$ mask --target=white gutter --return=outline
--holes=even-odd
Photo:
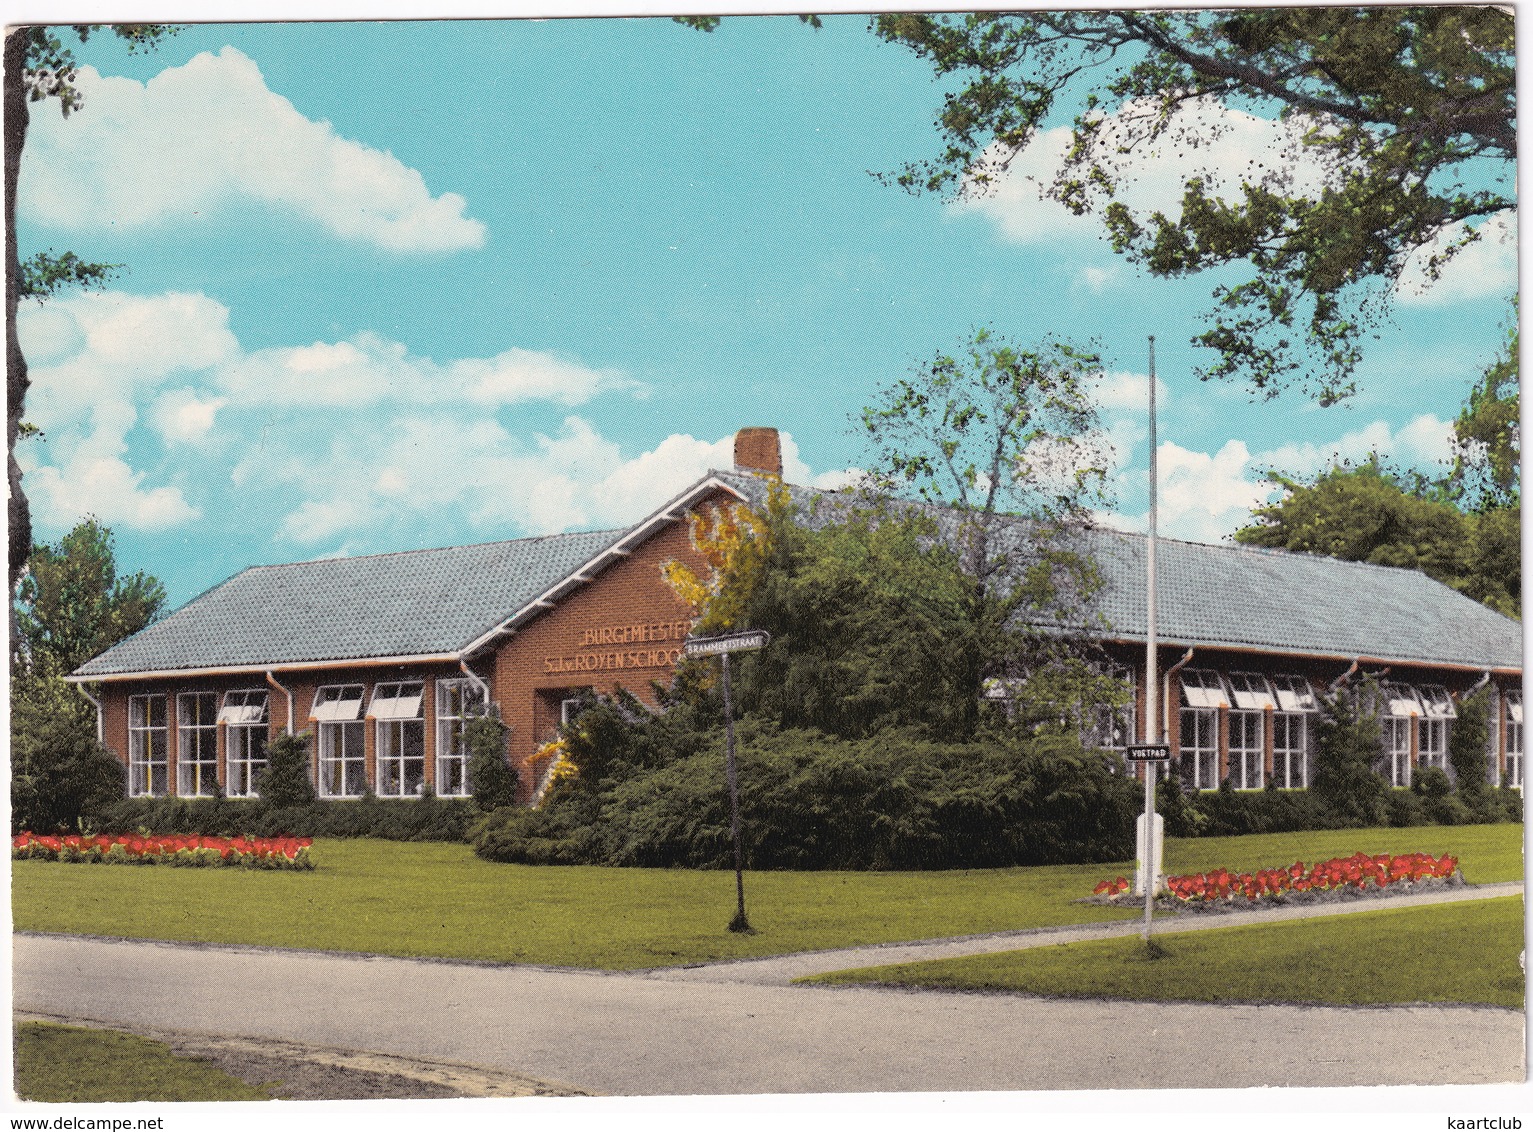
[[[279,683],[270,669],[264,673],[267,682],[271,687],[284,693],[287,701],[286,724],[286,734],[290,736],[294,735],[293,716],[294,704],[292,691]]]
[[[385,665],[457,664],[462,652],[311,661],[277,664],[263,664],[174,669],[86,675],[72,675],[64,677],[65,681],[78,685],[88,682],[130,681],[197,676],[265,674],[272,671],[288,672],[370,667]]]

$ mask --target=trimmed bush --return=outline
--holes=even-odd
[[[738,727],[741,816],[747,867],[759,869],[923,869],[1118,860],[1131,855],[1138,786],[1132,779],[1108,773],[1108,760],[1067,741],[1036,739],[1029,743],[941,744],[908,732],[888,732],[867,740],[840,740],[815,731],[785,731],[748,719]],[[477,854],[498,861],[724,868],[732,863],[721,732],[713,732],[701,750],[653,770],[606,782],[605,788],[560,789],[538,811],[506,811],[485,817],[472,834]]]
[[[417,799],[381,800],[375,797],[356,800],[316,800],[306,805],[276,808],[255,800],[155,798],[121,799],[101,815],[101,832],[130,833],[141,830],[156,834],[195,833],[213,836],[368,837],[400,841],[463,841],[477,814],[468,799],[443,799],[427,794]]]
[[[304,732],[296,735],[280,734],[269,742],[266,750],[267,766],[260,774],[255,784],[263,807],[274,810],[305,806],[317,800],[311,774],[309,758],[310,733]]]

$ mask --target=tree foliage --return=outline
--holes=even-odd
[[[1378,713],[1379,689],[1375,680],[1363,679],[1354,684],[1345,684],[1331,694],[1319,698],[1320,713],[1310,791],[1319,803],[1345,826],[1375,826],[1383,824],[1390,788],[1373,767],[1382,750],[1383,734]]]
[[[6,36],[3,72],[5,172],[5,229],[8,261],[6,293],[7,341],[7,409],[9,564],[9,585],[14,589],[22,573],[32,541],[30,514],[15,453],[30,382],[16,327],[21,298],[45,298],[70,285],[100,286],[112,275],[117,265],[90,264],[73,253],[39,253],[23,263],[19,256],[16,228],[16,204],[21,158],[30,119],[29,104],[55,98],[65,118],[85,104],[76,83],[77,65],[71,49],[62,42],[63,29],[32,26],[11,29]],[[128,42],[130,50],[149,49],[177,29],[152,23],[111,25],[111,32]],[[103,25],[69,25],[69,30],[82,44]]]
[[[1516,506],[1465,513],[1452,503],[1443,485],[1391,474],[1374,457],[1362,465],[1332,467],[1308,483],[1272,476],[1285,492],[1283,499],[1253,510],[1254,523],[1234,533],[1238,542],[1420,571],[1509,616],[1520,617],[1520,512]]]
[[[142,571],[122,577],[117,571],[112,533],[93,518],[86,518],[54,545],[35,545],[28,559],[27,571],[17,587],[13,612],[19,636],[15,670],[25,674],[65,676],[114,644],[135,633],[159,617],[167,598],[161,582]]]
[[[1520,397],[1519,334],[1515,323],[1508,335],[1507,345],[1472,389],[1454,425],[1456,453],[1451,482],[1455,498],[1473,510],[1484,512],[1499,508],[1517,508],[1520,503]]]
[[[88,518],[54,545],[33,547],[26,573],[14,591],[11,612],[13,634],[11,664],[11,751],[13,820],[41,829],[68,827],[93,817],[121,795],[124,786],[121,765],[97,743],[95,709],[64,677],[95,655],[158,618],[167,597],[159,581],[142,573],[118,577],[110,531]]]
[[[515,802],[518,786],[518,776],[507,760],[509,729],[496,713],[486,710],[470,717],[464,727],[464,740],[469,753],[469,781],[476,809],[486,813]]]
[[[311,805],[317,797],[312,775],[309,755],[310,733],[304,732],[297,734],[280,733],[268,743],[266,749],[267,764],[255,785],[263,807],[274,810]]]
[[[963,576],[954,675],[961,736],[973,735],[984,680],[1037,674],[1084,640],[1083,606],[1097,585],[1095,567],[1075,541],[1094,507],[1105,504],[1106,463],[1090,391],[1100,366],[1094,354],[1061,340],[1021,349],[981,328],[958,356],[941,353],[880,392],[878,403],[863,410],[860,428],[869,451],[866,493],[869,506],[896,516],[911,513],[899,500],[910,496],[937,507],[927,512],[935,536],[946,545]],[[1061,624],[1080,631],[1067,637],[1053,630]]]
[[[913,191],[984,193],[1061,105],[1074,98],[1073,142],[1049,193],[1075,212],[1099,215],[1116,249],[1158,276],[1176,277],[1244,261],[1251,277],[1214,286],[1208,328],[1193,340],[1218,354],[1204,375],[1242,379],[1267,396],[1296,381],[1325,404],[1350,394],[1364,342],[1407,263],[1419,254],[1430,277],[1477,234],[1477,226],[1516,207],[1511,175],[1516,153],[1514,19],[1509,9],[1485,5],[999,13],[878,16],[872,23],[878,36],[916,52],[948,86],[936,124],[946,147],[932,160],[907,166],[897,181]],[[1284,121],[1294,144],[1272,160],[1241,171],[1237,189],[1222,197],[1196,162],[1197,147],[1208,141],[1208,109],[1239,110]],[[1179,213],[1137,213],[1121,198],[1146,149],[1171,144],[1190,161]],[[1318,185],[1304,185],[1295,175],[1301,161],[1318,174]]]

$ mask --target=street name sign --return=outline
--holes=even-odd
[[[761,649],[770,642],[770,634],[764,630],[752,630],[718,636],[699,638],[690,638],[684,641],[682,649],[684,656],[691,657],[717,655],[737,651]]]
[[[1127,746],[1125,753],[1126,759],[1131,762],[1149,762],[1169,760],[1170,756],[1170,748],[1168,744],[1139,744]]]

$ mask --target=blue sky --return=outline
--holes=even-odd
[[[1448,454],[1448,423],[1499,344],[1517,266],[1511,241],[1482,240],[1427,293],[1405,295],[1361,371],[1362,395],[1325,410],[1296,393],[1256,402],[1240,387],[1198,383],[1193,336],[1211,281],[1152,281],[1112,254],[1092,228],[1037,200],[1021,175],[1046,170],[1059,135],[1046,133],[995,197],[975,204],[908,195],[869,176],[936,153],[937,90],[922,62],[871,37],[861,16],[809,29],[793,18],[736,17],[708,36],[660,19],[189,26],[155,53],[133,57],[107,38],[79,49],[86,106],[65,122],[54,104],[35,107],[23,168],[18,227],[23,254],[51,247],[126,267],[107,290],[27,305],[19,322],[35,382],[27,416],[46,433],[20,449],[39,539],[55,539],[89,512],[115,530],[121,565],[159,575],[177,605],[247,565],[626,525],[729,456],[728,438],[742,425],[775,425],[787,434],[790,477],[833,485],[865,457],[849,420],[884,385],[984,325],[1023,343],[1054,335],[1096,341],[1109,362],[1100,407],[1118,462],[1118,525],[1144,522],[1146,335],[1155,334],[1162,391],[1163,532],[1215,541],[1245,522],[1269,466],[1300,475],[1377,448],[1399,464],[1430,469]],[[1217,160],[1230,165],[1272,141],[1271,123],[1227,115]],[[1150,204],[1177,190],[1189,168],[1172,156],[1151,165],[1138,192]]]

